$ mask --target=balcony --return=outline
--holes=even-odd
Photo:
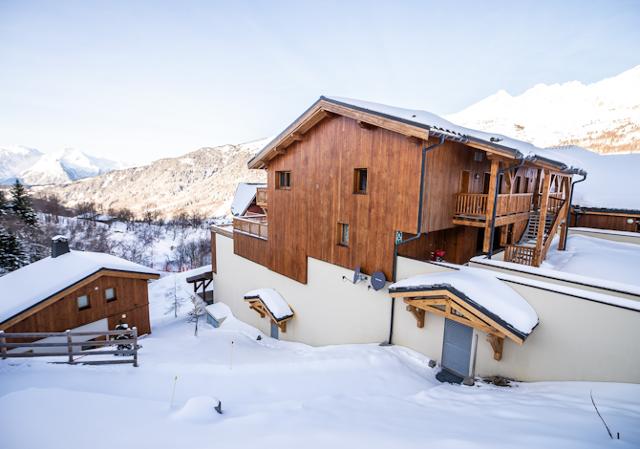
[[[233,217],[233,226],[234,232],[240,233],[265,240],[268,240],[268,224],[266,215],[259,215],[251,215],[240,217]]]
[[[456,224],[484,227],[486,222],[492,218],[488,214],[488,209],[489,201],[493,200],[486,194],[462,193],[456,195],[455,209],[453,222]],[[529,213],[532,209],[533,193],[522,193],[520,194],[500,194],[497,196],[496,211],[496,224],[497,226],[511,223],[528,218]]]
[[[263,187],[261,187],[256,189],[256,204],[264,209],[268,208],[267,207],[267,189]]]

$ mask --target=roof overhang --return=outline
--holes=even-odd
[[[438,313],[434,306],[445,306],[442,315],[500,338],[507,337],[519,345],[523,344],[529,334],[523,332],[501,318],[497,314],[474,301],[462,292],[448,284],[437,284],[430,286],[421,286],[417,288],[389,288],[389,294],[395,298],[404,298],[408,305],[416,307],[428,307],[428,311]],[[446,300],[446,304],[437,302],[442,299]],[[460,314],[464,319],[455,319]],[[448,310],[453,307],[454,311]]]
[[[322,96],[282,132],[270,142],[248,162],[248,168],[253,169],[262,169],[267,167],[269,162],[279,154],[284,153],[289,146],[295,142],[302,140],[305,133],[326,118],[338,115],[348,117],[366,125],[385,129],[425,141],[431,137],[436,138],[444,137],[446,140],[460,143],[507,159],[518,160],[526,159],[528,163],[545,168],[549,170],[568,174],[585,173],[581,170],[571,169],[563,163],[539,156],[530,157],[526,158],[519,150],[491,141],[483,140],[476,137],[465,135],[449,129],[431,126],[418,122],[349,104],[335,99]]]

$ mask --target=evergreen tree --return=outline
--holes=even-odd
[[[13,271],[29,263],[28,258],[24,251],[20,242],[15,236],[8,232],[5,228],[0,226],[0,273]]]
[[[15,215],[28,225],[33,226],[37,225],[37,216],[32,206],[30,199],[24,186],[20,183],[17,179],[11,190],[12,203],[11,206]]]
[[[0,190],[0,216],[6,215],[9,207],[8,204],[4,191]]]

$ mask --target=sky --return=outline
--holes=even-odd
[[[204,146],[245,142],[277,134],[321,95],[343,96],[426,110],[444,115],[458,111],[504,88],[513,96],[538,83],[555,83],[577,80],[587,83],[614,75],[640,64],[640,1],[458,1],[225,1],[62,1],[0,0],[0,145],[24,145],[48,152],[72,147],[100,157],[129,162],[143,162],[182,154]]]

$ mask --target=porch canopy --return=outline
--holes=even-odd
[[[293,318],[294,313],[290,306],[276,290],[271,288],[263,288],[247,292],[244,296],[244,300],[248,302],[250,308],[258,313],[263,318],[267,317],[280,328],[281,332],[286,332],[286,322]]]
[[[416,317],[418,327],[424,327],[425,312],[433,313],[487,333],[494,352],[494,359],[500,360],[502,356],[502,349],[505,337],[521,345],[538,323],[538,316],[526,300],[510,287],[487,271],[466,267],[459,267],[453,270],[414,276],[392,284],[389,289],[390,295],[396,298],[403,298],[408,310]]]

